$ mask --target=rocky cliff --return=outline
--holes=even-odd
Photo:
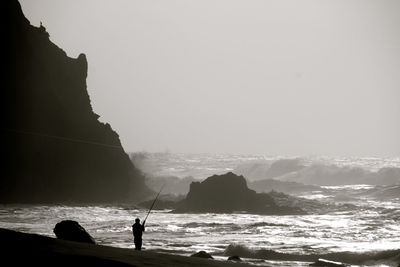
[[[35,27],[24,17],[20,4],[15,0],[1,1],[2,68],[1,91],[2,154],[4,158],[0,183],[0,202],[61,202],[65,201],[80,202],[98,202],[121,201],[138,199],[147,191],[143,176],[133,165],[121,145],[118,134],[108,125],[98,121],[99,116],[93,112],[86,86],[88,63],[85,55],[81,54],[76,59],[68,57],[65,52],[49,40],[49,34],[43,26]]]

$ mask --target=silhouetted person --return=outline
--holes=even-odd
[[[140,224],[140,219],[136,217],[135,222],[132,226],[132,230],[134,238],[135,250],[141,250],[142,244],[142,235],[145,230],[144,223],[145,225],[145,221],[144,220],[142,224]]]

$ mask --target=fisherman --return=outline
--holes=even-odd
[[[142,244],[142,235],[145,230],[145,226],[144,228],[145,223],[159,196],[161,192],[165,185],[165,183],[161,188],[153,202],[149,209],[149,210],[142,224],[140,224],[140,219],[138,218],[135,219],[135,224],[132,225],[132,230],[134,238],[135,250],[141,250]]]
[[[135,250],[141,250],[142,244],[142,235],[145,230],[145,226],[144,228],[145,222],[146,221],[145,219],[141,225],[140,223],[140,219],[136,217],[135,222],[132,226],[132,230],[134,238]]]

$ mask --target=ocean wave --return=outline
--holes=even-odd
[[[269,260],[286,261],[305,261],[312,262],[317,260],[321,258],[329,260],[334,261],[344,262],[350,264],[359,264],[369,262],[387,261],[391,261],[395,262],[400,261],[400,249],[395,250],[377,251],[372,251],[363,253],[349,252],[334,252],[322,254],[297,254],[283,253],[272,250],[264,249],[252,249],[240,244],[230,244],[223,253],[223,255],[228,256],[232,256],[234,255],[245,258],[253,258]]]
[[[238,224],[230,223],[205,223],[192,222],[184,224],[183,223],[182,227],[194,228],[203,227],[236,227],[237,225]]]
[[[215,229],[222,228],[228,228],[232,230],[237,229],[245,228],[247,229],[261,227],[289,227],[289,225],[285,224],[278,223],[262,222],[258,222],[249,224],[239,225],[241,224],[229,223],[205,223],[191,222],[182,225],[180,226],[187,228],[217,228]]]
[[[379,168],[373,170],[362,165],[340,164],[336,161],[330,161],[324,162],[312,161],[306,164],[304,159],[298,158],[293,159],[279,159],[271,163],[266,161],[251,162],[247,162],[240,165],[234,170],[235,173],[243,175],[248,179],[252,181],[256,180],[273,179],[291,182],[299,182],[305,184],[312,184],[324,186],[348,185],[363,184],[357,188],[351,187],[352,190],[357,189],[364,190],[369,189],[370,185],[388,185],[395,184],[400,182],[400,167],[397,165],[383,165]]]
[[[248,226],[253,227],[258,227],[269,226],[276,227],[274,226],[281,227],[289,227],[289,225],[285,224],[274,223],[262,222],[259,222],[251,224]]]
[[[324,186],[351,185],[357,184],[368,185],[392,185],[400,182],[400,168],[388,167],[381,168],[377,171],[371,171],[358,167],[340,166],[334,165],[314,164],[298,171],[289,173],[275,178],[276,180],[298,182],[306,184],[312,184]],[[365,189],[365,185],[364,188],[357,188],[360,189]]]

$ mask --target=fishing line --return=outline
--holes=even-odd
[[[14,129],[3,128],[3,131],[6,131],[21,134],[38,136],[42,137],[49,138],[66,141],[78,143],[83,143],[93,145],[101,146],[111,148],[115,148],[122,149],[122,146],[119,146],[102,143],[89,141],[81,139],[78,139],[67,137],[52,135],[40,133],[27,131],[23,131]]]

